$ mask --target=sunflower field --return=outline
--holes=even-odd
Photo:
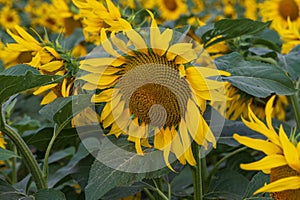
[[[300,0],[89,0],[0,0],[0,200],[193,200],[300,200],[300,108],[298,92],[300,81]]]

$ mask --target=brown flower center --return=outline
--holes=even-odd
[[[158,127],[170,127],[178,125],[183,115],[185,114],[187,102],[190,97],[191,93],[189,86],[185,79],[180,77],[176,64],[172,61],[168,61],[165,57],[159,57],[154,54],[145,55],[144,53],[128,60],[125,69],[126,72],[119,81],[117,85],[120,89],[120,91],[125,101],[129,107],[131,113],[134,117],[138,117],[139,121]]]
[[[291,21],[292,21],[296,20],[299,16],[299,9],[297,3],[293,0],[283,0],[279,2],[279,12],[282,18],[286,19],[285,20],[289,17]]]
[[[176,1],[177,0],[163,0],[163,2],[167,9],[171,11],[175,11],[177,9],[178,5]]]
[[[147,124],[151,124],[155,126],[160,126],[160,127],[165,125],[170,127],[179,123],[181,118],[180,113],[179,103],[177,99],[175,94],[166,87],[162,85],[151,83],[142,86],[137,89],[132,95],[130,99],[129,106],[131,112],[139,118],[139,119]],[[152,107],[160,104],[160,107]]]
[[[279,167],[278,167],[271,169],[270,178],[270,182],[273,182],[280,179],[288,177],[293,176],[299,175],[299,173],[291,168],[287,165]],[[299,200],[300,194],[300,189],[296,189],[298,190],[287,190],[280,192],[275,192],[271,193],[271,195],[274,199],[275,200]]]

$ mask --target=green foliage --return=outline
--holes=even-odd
[[[270,25],[271,22],[264,23],[262,22],[255,21],[248,19],[224,19],[217,22],[212,26],[205,32],[201,35],[200,36],[204,44],[205,49],[206,48],[220,42],[238,37],[245,35],[249,35],[261,31]]]
[[[35,69],[27,65],[21,64],[23,65],[17,65],[13,67],[11,67],[5,70],[0,73],[0,83],[1,87],[0,94],[0,100],[2,104],[5,100],[6,100],[11,96],[18,93],[41,86],[53,83],[56,83],[62,81],[61,76],[53,75],[41,75],[38,70]]]
[[[0,148],[0,160],[7,160],[14,157],[20,157],[17,155],[12,151],[7,150],[2,148]]]
[[[283,69],[277,66],[261,62],[255,61],[247,61],[239,54],[235,52],[218,58],[214,61],[219,70],[220,69],[227,71],[231,73],[231,77],[226,77],[223,79],[229,81],[232,85],[249,94],[256,97],[264,98],[272,94],[285,95],[293,95],[296,91],[293,82],[285,73]]]

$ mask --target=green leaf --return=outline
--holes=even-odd
[[[205,198],[210,199],[217,199],[234,200],[238,200],[242,199],[242,195],[244,194],[245,189],[249,183],[249,182],[245,177],[238,173],[234,171],[230,170],[224,170],[220,171],[212,177],[210,184],[209,190],[207,194],[205,194]]]
[[[23,134],[23,138],[25,142],[29,145],[32,145],[42,151],[45,151],[53,135],[53,131],[54,131],[53,127],[46,127],[34,131],[26,132]],[[65,148],[67,146],[77,146],[80,141],[80,139],[75,128],[66,128],[61,131],[61,132],[57,137],[54,144],[53,149],[57,150]]]
[[[7,160],[14,157],[20,157],[13,152],[2,148],[1,148],[0,149],[0,160]]]
[[[224,70],[231,73],[231,77],[225,77],[224,80],[228,80],[232,85],[249,94],[256,97],[263,98],[267,97],[273,94],[284,95],[290,95],[296,92],[293,82],[286,74],[282,68],[270,64],[254,61],[248,61],[244,60],[240,54],[233,52],[233,53],[220,57],[215,60],[215,63],[218,69]]]
[[[74,172],[74,169],[77,164],[83,159],[89,155],[89,153],[86,149],[81,143],[76,153],[71,159],[67,165],[59,169],[54,173],[53,174],[49,174],[48,183],[48,185],[50,188],[55,186],[58,182],[67,176]],[[90,145],[90,147],[91,149],[94,144],[92,142],[88,144]]]
[[[55,122],[59,126],[66,126],[74,116],[85,108],[92,104],[90,102],[91,96],[92,95],[75,95],[77,96],[73,96],[62,98],[58,98],[49,104],[48,104],[41,109],[39,113],[51,121]]]
[[[299,65],[300,59],[300,45],[299,45],[295,47],[286,55],[284,55],[278,54],[279,60],[279,65],[285,69],[289,74],[292,78],[294,80],[298,79],[300,76],[300,69]]]
[[[10,200],[14,200],[19,199],[26,197],[26,195],[18,191],[9,184],[3,180],[1,178],[0,181],[0,199]]]
[[[219,42],[234,38],[239,37],[243,35],[250,35],[255,33],[261,31],[270,25],[271,22],[265,22],[267,23],[255,21],[248,19],[224,19],[215,23],[214,27],[206,32],[201,37],[205,47],[206,48],[210,46]]]
[[[243,193],[243,198],[246,198],[253,197],[253,193],[260,188],[264,186],[265,183],[269,183],[270,181],[270,176],[262,172],[258,172],[257,174],[253,176],[253,177],[249,183],[244,194]],[[256,197],[260,197],[265,194],[258,194],[254,196]]]
[[[9,68],[5,70],[0,73],[0,83],[1,87],[0,92],[0,102],[1,104],[5,101],[11,96],[20,92],[35,88],[36,87],[46,85],[53,83],[57,83],[61,81],[62,77],[61,76],[53,75],[41,75],[38,70],[35,69],[24,64],[20,65],[17,65]]]
[[[57,190],[53,189],[41,189],[43,190],[39,190],[34,196],[37,200],[50,200],[48,199],[55,200],[66,200],[65,195],[61,192]]]
[[[98,160],[95,160],[91,168],[90,173],[88,184],[85,189],[86,198],[91,200],[98,199],[115,187],[125,186],[129,186],[136,182],[140,181],[145,178],[156,178],[166,174],[171,171],[166,167],[153,171],[158,166],[165,166],[164,162],[162,158],[162,152],[158,151],[153,155],[147,153],[151,151],[145,150],[145,156],[140,156],[135,153],[135,148],[133,143],[128,142],[126,138],[105,137],[98,146],[100,150],[97,157]],[[88,138],[90,139],[96,140],[98,139]],[[101,160],[102,162],[98,161]]]
[[[137,183],[131,186],[127,187],[117,187],[111,190],[105,195],[100,199],[106,200],[117,199],[123,198],[134,195],[135,194],[139,192],[144,189],[144,185],[145,184]]]
[[[176,195],[177,196],[188,196],[192,195],[193,191],[193,180],[192,173],[189,166],[184,166],[183,170],[178,174],[177,174],[171,182],[172,193]]]

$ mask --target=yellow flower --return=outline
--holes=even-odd
[[[224,7],[223,12],[225,17],[232,18],[236,18],[237,16],[237,14],[234,7],[235,6],[235,2],[232,0],[222,0],[223,2]]]
[[[152,18],[150,32],[141,30],[140,34],[133,29],[117,35],[112,34],[110,39],[108,39],[103,28],[101,35],[102,56],[98,58],[92,58],[82,61],[80,68],[90,73],[79,78],[88,82],[82,88],[90,90],[99,89],[103,91],[93,96],[92,101],[98,103],[106,102],[100,118],[104,128],[110,128],[109,134],[118,137],[122,134],[128,135],[128,140],[135,143],[136,152],[140,155],[144,154],[142,146],[151,148],[148,139],[154,133],[153,147],[163,151],[164,159],[168,167],[172,169],[168,160],[170,152],[174,153],[177,159],[183,164],[196,165],[190,146],[192,140],[207,148],[209,142],[216,146],[216,139],[201,114],[205,111],[207,101],[214,99],[220,99],[224,97],[216,90],[223,87],[223,83],[207,78],[221,74],[228,75],[228,73],[205,67],[197,67],[198,57],[197,52],[201,50],[200,46],[193,47],[193,43],[188,43],[175,41],[175,32],[169,28],[161,32],[151,14]]]
[[[0,130],[0,147],[4,149],[5,149],[5,145],[6,143],[3,136],[2,132]]]
[[[247,118],[249,114],[248,106],[250,105],[254,113],[258,118],[263,119],[265,116],[265,103],[268,98],[262,99],[254,97],[241,91],[240,90],[229,83],[225,84],[227,100],[226,107],[226,118],[232,120],[236,120],[240,118],[240,117]],[[278,95],[274,104],[274,110],[272,114],[272,117],[276,117],[280,120],[285,120],[285,113],[284,108],[288,105],[288,101],[286,97],[284,96],[280,96]]]
[[[289,19],[288,21],[288,27],[286,28],[283,27],[278,24],[274,24],[274,26],[281,37],[283,42],[282,49],[282,53],[285,54],[289,53],[294,47],[300,44],[300,27],[297,27],[295,23],[292,23]]]
[[[94,42],[99,45],[100,39],[101,29],[105,28],[109,31],[113,31],[118,32],[132,29],[131,24],[121,17],[121,14],[117,7],[110,0],[106,0],[107,8],[102,3],[95,0],[73,0],[73,2],[80,10],[79,14],[82,19],[84,35],[85,35],[87,41]]]
[[[65,68],[65,62],[56,51],[55,49],[47,45],[48,41],[41,43],[36,40],[20,26],[15,26],[14,32],[7,30],[8,34],[17,42],[7,44],[5,48],[0,51],[0,57],[3,61],[6,68],[7,68],[16,64],[27,64],[39,70],[41,74],[58,75],[64,76],[67,72]],[[41,104],[46,104],[52,102],[55,98],[60,97],[64,97],[68,96],[72,93],[72,89],[74,78],[65,78],[62,83],[58,83],[42,86],[35,90],[33,93],[35,95],[43,94],[51,89],[44,97]]]
[[[267,0],[265,1],[259,5],[260,10],[260,14],[262,17],[262,21],[267,21],[272,20],[273,22],[270,27],[277,28],[273,26],[275,25],[273,24],[278,24],[285,29],[288,25],[288,19],[289,19],[299,27],[300,27],[300,0]]]
[[[245,9],[244,16],[246,18],[252,19],[253,20],[257,20],[258,5],[257,4],[256,0],[241,0],[241,2]]]
[[[9,6],[4,6],[6,7],[3,7],[0,13],[0,25],[5,29],[9,28],[9,29],[14,27],[15,25],[19,25],[20,23],[20,18],[17,11]]]
[[[241,168],[247,170],[261,170],[266,173],[271,173],[271,183],[264,186],[256,191],[254,194],[262,192],[271,192],[275,199],[295,199],[295,195],[299,198],[300,190],[300,142],[291,142],[287,136],[281,124],[280,126],[278,135],[272,125],[272,118],[273,106],[276,96],[272,96],[267,103],[265,110],[266,124],[263,123],[253,112],[250,106],[248,115],[249,121],[243,119],[243,121],[247,127],[261,134],[267,138],[267,140],[250,138],[245,136],[241,136],[237,134],[233,136],[238,142],[251,148],[264,152],[266,156],[260,160],[249,164],[241,164]]]
[[[163,18],[167,20],[175,20],[179,18],[180,16],[180,15],[188,13],[187,12],[187,7],[184,1],[182,0],[157,0],[158,7],[162,17]]]

